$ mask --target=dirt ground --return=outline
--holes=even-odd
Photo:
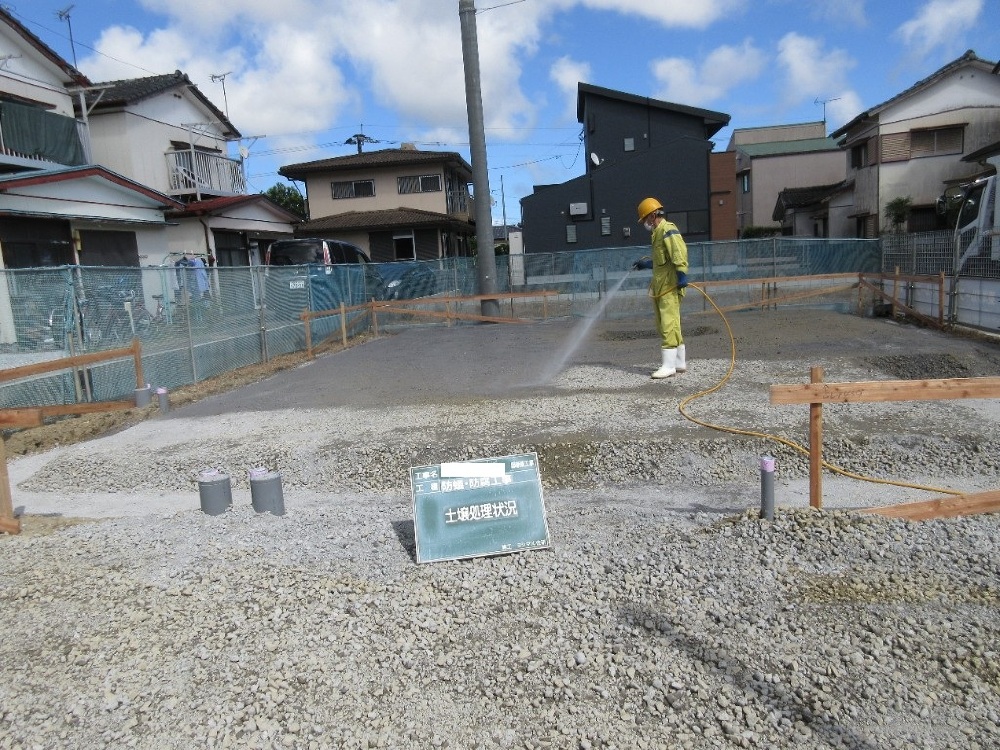
[[[56,420],[39,427],[17,430],[4,435],[7,454],[11,456],[32,455],[59,446],[74,444],[125,429],[159,413],[158,405],[155,400],[153,404],[142,408],[83,415]],[[309,361],[309,357],[304,351],[277,357],[265,363],[249,366],[173,390],[168,397],[172,408],[197,402],[209,396],[227,392],[264,380],[279,372],[295,368]],[[338,342],[328,343],[316,348],[316,354],[332,353],[345,348]],[[364,334],[349,341],[348,347],[364,344],[370,337]]]

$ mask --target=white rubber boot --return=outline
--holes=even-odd
[[[650,376],[654,379],[662,379],[671,377],[676,374],[676,366],[677,348],[666,348],[661,349],[662,355],[662,366]]]
[[[675,368],[678,374],[687,372],[686,359],[686,348],[684,344],[682,344],[677,347],[677,354]]]

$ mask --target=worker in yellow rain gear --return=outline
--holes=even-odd
[[[652,233],[652,251],[650,257],[637,260],[632,270],[653,269],[653,274],[649,293],[653,300],[657,329],[661,337],[661,366],[650,376],[655,379],[667,378],[686,371],[686,351],[681,328],[680,307],[687,288],[688,255],[686,243],[676,225],[666,220],[663,215],[663,206],[657,199],[649,197],[641,201],[638,206],[638,221]]]

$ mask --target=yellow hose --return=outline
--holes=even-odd
[[[686,406],[695,400],[719,390],[730,378],[735,368],[736,360],[736,351],[735,338],[726,316],[710,296],[699,284],[688,284],[688,288],[697,289],[718,313],[724,323],[730,339],[731,357],[728,371],[718,383],[710,388],[688,396],[681,400],[678,406],[680,412],[687,420],[704,427],[733,434],[761,438],[782,444],[808,456],[810,451],[801,445],[777,435],[714,424],[696,418],[687,413]],[[834,473],[850,478],[868,482],[954,495],[965,494],[960,491],[859,475],[822,460],[822,466]]]

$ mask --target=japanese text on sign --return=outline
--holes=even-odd
[[[518,513],[516,500],[508,500],[496,503],[482,503],[447,509],[444,514],[446,523],[452,523],[485,520],[508,517],[516,517]]]

